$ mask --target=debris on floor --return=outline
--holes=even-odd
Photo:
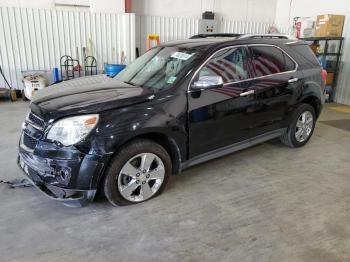
[[[31,182],[29,180],[25,179],[13,179],[15,180],[7,181],[0,180],[0,184],[7,184],[11,189],[25,187],[31,187],[33,186]]]

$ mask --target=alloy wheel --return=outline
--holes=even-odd
[[[140,202],[148,199],[152,197],[158,191],[162,184],[164,180],[165,174],[165,170],[163,162],[158,156],[152,153],[142,153],[133,157],[126,162],[122,168],[117,178],[118,182],[118,188],[121,195],[127,200],[133,202]]]
[[[299,117],[296,124],[295,133],[295,137],[298,142],[302,143],[306,141],[309,137],[312,132],[314,121],[312,113],[309,111],[304,111]]]

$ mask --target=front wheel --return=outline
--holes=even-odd
[[[104,183],[104,193],[109,202],[114,205],[127,205],[142,202],[150,199],[160,194],[164,189],[172,170],[171,160],[166,150],[160,145],[149,140],[141,139],[143,140],[136,140],[123,147],[118,154],[114,156],[106,172]]]
[[[281,137],[281,142],[290,147],[300,147],[304,145],[308,142],[312,135],[315,127],[316,120],[316,116],[314,108],[308,104],[301,104],[295,112],[293,119],[285,133]]]

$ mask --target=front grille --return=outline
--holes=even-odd
[[[43,120],[39,117],[33,113],[31,111],[28,117],[28,119],[29,121],[42,129],[44,128],[45,124],[44,120]]]
[[[23,133],[23,139],[22,143],[28,148],[32,150],[34,150],[35,147],[37,143],[37,140],[33,138],[24,132]]]

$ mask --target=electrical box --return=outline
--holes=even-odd
[[[200,19],[198,25],[199,26],[198,31],[199,34],[211,34],[218,33],[218,25],[217,20],[205,19]]]

